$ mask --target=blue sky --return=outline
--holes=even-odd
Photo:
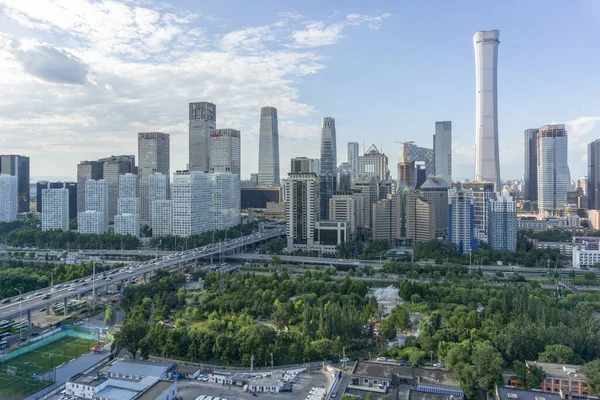
[[[155,130],[172,134],[171,170],[184,169],[187,161],[187,102],[208,100],[217,104],[217,126],[242,130],[242,177],[257,171],[259,108],[269,104],[279,109],[282,174],[288,171],[291,156],[319,157],[319,119],[334,115],[337,124],[338,162],[346,161],[346,142],[382,145],[394,176],[399,151],[395,141],[415,140],[420,146],[431,147],[435,120],[453,120],[454,178],[472,178],[475,135],[475,81],[472,36],[476,30],[499,29],[499,135],[502,178],[523,176],[523,129],[550,123],[566,123],[569,131],[570,165],[573,179],[586,174],[586,144],[600,136],[600,83],[597,72],[600,61],[598,49],[600,2],[594,1],[390,1],[203,1],[173,0],[169,2],[65,0],[55,4],[49,0],[0,0],[0,125],[1,151],[31,155],[33,177],[75,177],[77,162],[119,153],[137,153],[136,132]]]

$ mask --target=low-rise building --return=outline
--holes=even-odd
[[[567,220],[560,218],[548,218],[540,220],[534,219],[518,218],[518,229],[529,229],[539,231],[544,231],[550,229],[562,229],[567,228]]]
[[[572,251],[572,266],[575,268],[588,267],[592,267],[599,263],[600,263],[600,250],[587,250],[576,247]]]
[[[533,390],[521,389],[510,386],[496,386],[496,394],[495,396],[496,400],[586,400],[590,398],[586,397],[582,397],[574,395],[568,391],[560,391],[551,393],[538,390]]]
[[[350,240],[351,235],[350,226],[350,222],[343,220],[325,220],[316,222],[314,243],[318,245],[323,253],[327,253],[336,254],[338,246],[339,246]]]
[[[261,393],[279,393],[281,389],[282,384],[280,380],[274,379],[262,378],[264,379],[252,379],[249,385],[250,392]]]
[[[556,393],[568,391],[575,396],[582,396],[587,397],[589,393],[584,374],[580,371],[581,366],[564,364],[539,362],[535,361],[526,361],[527,367],[536,366],[541,367],[546,374],[546,378],[541,382],[541,388],[543,392]]]

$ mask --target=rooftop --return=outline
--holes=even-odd
[[[108,371],[110,373],[118,373],[132,375],[149,376],[160,377],[168,371],[174,364],[169,363],[155,362],[136,360],[123,360],[117,362],[110,367]]]
[[[159,396],[163,393],[168,390],[174,385],[173,381],[161,380],[157,382],[139,397],[138,396],[137,400],[153,400],[160,397]],[[170,398],[175,396],[169,396]]]
[[[577,365],[562,364],[554,363],[549,363],[533,361],[526,361],[527,366],[534,365],[541,367],[546,373],[547,377],[552,377],[566,379],[570,379],[585,380],[585,376],[581,371],[581,366]]]
[[[183,374],[193,374],[197,372],[200,368],[196,366],[191,365],[187,365],[177,364],[177,365],[174,372],[176,373]]]
[[[260,379],[252,379],[251,383],[250,384],[254,386],[281,386],[281,381],[277,379],[262,379],[258,378]]]
[[[78,374],[68,380],[68,382],[87,385],[92,386],[97,386],[107,380],[106,378],[94,375],[82,374]]]
[[[497,398],[499,400],[562,400],[559,393],[543,392],[538,390],[534,390],[518,389],[513,387],[501,386],[497,386],[496,389],[498,395]],[[572,396],[573,400],[583,400],[588,398],[584,398],[586,397]]]
[[[97,393],[96,392],[96,396],[106,399],[115,400],[130,400],[134,398],[138,395],[138,392],[132,390],[119,388],[108,386]]]
[[[380,378],[391,380],[393,374],[404,376],[413,377],[413,367],[407,366],[398,366],[400,365],[365,361],[358,361],[353,374],[356,375]]]
[[[455,379],[453,373],[438,369],[414,368],[414,372],[415,376],[420,376],[420,385],[430,385],[454,387],[460,387],[459,382]]]
[[[409,400],[445,400],[456,399],[450,395],[425,392],[422,392],[414,390],[409,390],[407,398]]]

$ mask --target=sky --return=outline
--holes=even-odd
[[[453,121],[453,178],[473,178],[475,136],[475,69],[472,38],[475,31],[500,29],[498,92],[500,163],[502,179],[523,177],[523,130],[551,123],[565,123],[569,133],[569,163],[573,180],[587,174],[587,144],[600,137],[600,53],[598,49],[600,3],[596,0],[529,0],[525,1],[437,0],[406,1],[304,0],[300,1],[234,0],[210,1],[186,0],[0,0],[0,152],[31,156],[31,179],[75,179],[77,163],[116,154],[137,154],[137,132],[159,131],[171,134],[171,171],[185,169],[188,159],[188,102],[207,101],[217,104],[217,127],[239,129],[242,133],[242,179],[258,171],[258,135],[260,107],[267,105],[278,107],[281,173],[287,174],[292,156],[319,157],[320,120],[328,115],[336,118],[338,164],[347,160],[346,142],[359,141],[361,153],[373,143],[388,155],[391,173],[395,176],[400,146],[394,142],[413,140],[418,146],[431,147],[435,121]]]

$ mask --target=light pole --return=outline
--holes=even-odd
[[[95,311],[96,305],[96,298],[95,279],[95,261],[96,260],[92,259],[93,269],[92,281],[93,297],[93,308]]]

